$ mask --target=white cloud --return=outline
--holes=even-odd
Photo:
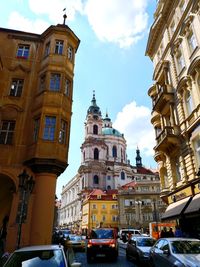
[[[36,33],[40,34],[50,26],[49,23],[48,23],[43,20],[38,19],[34,21],[32,21],[29,19],[24,17],[18,13],[16,12],[12,12],[9,17],[8,23],[8,27],[13,29],[18,30]]]
[[[154,153],[153,148],[155,145],[155,135],[153,127],[150,122],[151,116],[151,111],[148,107],[142,106],[137,106],[136,102],[134,101],[129,104],[128,104],[123,108],[121,112],[118,113],[115,122],[113,123],[113,127],[120,131],[122,133],[124,133],[124,136],[127,142],[127,147],[132,150],[135,150],[138,146],[141,151],[142,152],[147,156],[152,156]]]
[[[87,14],[89,22],[97,36],[100,40],[105,41],[116,43],[120,45],[120,47],[127,47],[137,42],[142,36],[147,27],[148,15],[145,10],[147,5],[147,0],[142,0],[138,1],[134,0],[96,0],[87,0],[85,7],[85,13]]]
[[[33,32],[41,33],[44,25],[63,23],[63,9],[66,8],[67,20],[74,20],[77,13],[87,16],[90,24],[97,37],[102,41],[115,43],[122,47],[128,47],[135,43],[143,37],[144,33],[147,29],[148,15],[146,11],[147,4],[147,0],[77,0],[28,0],[29,8],[37,17],[43,19],[31,20],[15,12],[12,13],[12,18],[10,15],[10,25],[16,28]]]
[[[78,11],[78,12],[82,13],[82,5],[83,5],[81,0],[50,0],[52,1],[46,0],[29,0],[29,4],[30,8],[34,13],[39,14],[44,14],[48,15],[50,21],[56,24],[58,23],[62,23],[63,21],[63,13],[64,15],[63,9],[66,8],[67,19],[69,20],[73,20],[76,12]]]

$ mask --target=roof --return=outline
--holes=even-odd
[[[123,137],[123,134],[122,134],[117,130],[113,128],[109,127],[104,127],[106,128],[102,128],[102,134],[105,135],[111,135],[119,137]]]
[[[127,189],[132,187],[133,189],[136,185],[136,182],[132,181],[133,182],[130,182],[122,186],[122,188]]]
[[[155,175],[159,173],[157,172],[156,172],[150,169],[148,169],[144,167],[137,167],[137,173],[144,174]]]

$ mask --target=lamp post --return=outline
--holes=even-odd
[[[18,225],[17,238],[17,250],[20,246],[21,236],[22,227],[22,224],[25,223],[26,217],[27,217],[28,203],[29,198],[34,186],[35,182],[33,179],[33,177],[28,175],[26,172],[25,168],[22,173],[18,175],[19,181],[18,192],[19,190],[20,196],[19,200],[18,211],[16,221]]]

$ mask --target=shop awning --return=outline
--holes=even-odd
[[[166,210],[161,219],[162,220],[175,219],[180,217],[184,212],[190,202],[192,198],[193,197],[188,197],[183,199],[182,199],[173,203],[168,206]]]
[[[198,194],[196,194],[193,198],[192,200],[187,207],[184,212],[184,214],[194,213],[195,212],[199,212],[200,210],[200,193]]]

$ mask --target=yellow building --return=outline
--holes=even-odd
[[[156,139],[155,154],[154,158],[158,164],[162,187],[161,192],[162,199],[169,205],[165,213],[162,218],[166,220],[176,219],[184,231],[199,237],[200,233],[200,173],[199,169],[200,165],[200,30],[200,9],[199,0],[183,0],[179,1],[161,0],[157,2],[157,6],[154,16],[154,21],[150,31],[146,50],[146,54],[152,60],[154,67],[153,80],[155,81],[148,93],[152,100],[152,116],[151,121],[155,130]]]
[[[41,35],[9,29],[0,28],[0,135],[0,224],[4,218],[9,218],[7,227],[6,250],[11,251],[18,246],[41,244],[47,244],[51,242],[54,212],[56,182],[57,178],[67,167],[72,103],[74,68],[75,55],[80,41],[70,28],[63,23],[47,28]]]
[[[82,224],[81,226],[83,232],[84,230],[87,234],[87,231],[97,227],[118,227],[118,206],[117,195],[117,190],[109,190],[106,192],[100,189],[95,189],[84,194],[84,198],[82,204]]]

